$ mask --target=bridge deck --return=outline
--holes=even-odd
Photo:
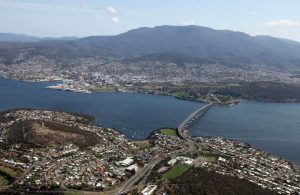
[[[184,139],[187,140],[187,138],[183,133],[183,132],[191,122],[196,116],[200,116],[206,112],[213,104],[211,103],[208,104],[198,109],[193,112],[179,125],[177,129],[178,133],[179,136]]]

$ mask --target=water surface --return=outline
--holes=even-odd
[[[213,107],[198,121],[191,126],[191,134],[195,136],[204,135],[210,135],[241,140],[243,142],[249,143],[256,147],[295,161],[300,165],[300,104],[296,103],[267,103],[242,101],[239,105],[230,107]]]
[[[45,87],[52,84],[47,82],[39,83],[26,83],[13,80],[8,80],[0,79],[0,110],[4,110],[19,107],[57,110],[73,112],[79,112],[94,115],[97,123],[104,126],[116,128],[130,139],[137,140],[145,139],[152,130],[162,127],[172,127],[176,128],[184,119],[188,115],[193,111],[204,105],[199,103],[181,100],[166,96],[160,96],[141,94],[117,93],[103,93],[85,94],[47,89]],[[197,122],[190,129],[191,135],[210,135],[236,139],[249,143],[260,149],[265,150],[300,164],[300,104],[261,103],[245,101],[238,105],[231,107],[213,107]]]
[[[159,96],[143,94],[117,93],[97,93],[89,94],[77,93],[48,89],[45,87],[54,84],[49,82],[37,83],[26,83],[13,80],[8,80],[0,79],[0,110],[5,110],[18,107],[27,108],[46,109],[85,113],[90,114],[96,117],[96,122],[101,125],[118,129],[130,139],[138,140],[145,139],[152,130],[162,127],[172,127],[176,128],[178,125],[189,113],[203,105],[199,103],[179,100],[168,96]]]

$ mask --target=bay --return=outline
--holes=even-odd
[[[161,127],[172,127],[176,128],[183,119],[190,113],[203,105],[199,103],[179,100],[168,96],[160,96],[143,94],[121,93],[99,93],[87,94],[56,90],[50,89],[46,89],[46,87],[54,84],[49,82],[31,83],[27,83],[14,80],[10,80],[0,79],[0,109],[1,111],[13,108],[28,108],[45,109],[84,113],[92,115],[96,117],[96,123],[108,127],[115,128],[130,139],[137,140],[145,139],[151,131]]]
[[[92,115],[96,117],[96,123],[103,126],[115,128],[131,140],[143,140],[155,129],[162,127],[172,127],[176,128],[188,115],[196,109],[204,105],[200,103],[176,99],[173,97],[142,94],[120,93],[100,93],[86,94],[46,89],[46,87],[53,84],[49,82],[33,83],[28,83],[12,80],[0,79],[0,109],[1,111],[13,108],[28,108],[45,109],[84,113]],[[213,106],[205,115],[190,127],[190,134],[194,136],[215,136],[236,139],[250,144],[257,148],[270,152],[274,154],[293,161],[300,165],[300,104],[294,103],[267,103],[243,101],[238,105],[230,107]]]
[[[300,103],[270,103],[256,102],[242,101],[239,105],[228,107],[221,107],[215,106],[210,109],[200,120],[196,122],[190,127],[190,131],[193,136],[216,136],[239,140],[243,142],[248,143],[260,149],[270,152],[286,159],[292,160],[300,165]]]

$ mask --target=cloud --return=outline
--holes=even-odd
[[[249,14],[252,15],[257,15],[257,12],[253,11],[250,11]]]
[[[192,20],[187,20],[182,22],[183,24],[184,25],[188,25],[186,26],[190,25],[194,25],[196,23]]]
[[[120,19],[117,17],[112,17],[111,20],[114,24],[118,24],[121,23]]]
[[[267,26],[283,26],[290,27],[299,26],[300,24],[297,22],[292,20],[284,19],[279,19],[281,20],[277,20],[271,21],[266,23]]]
[[[99,20],[101,20],[102,19],[100,15],[96,14],[95,17]]]
[[[107,11],[113,14],[116,14],[117,12],[117,11],[114,7],[110,6],[109,5],[106,9]]]
[[[81,6],[82,8],[87,9],[88,7],[89,6],[85,3],[82,3]]]

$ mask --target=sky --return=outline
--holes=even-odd
[[[0,32],[19,33],[42,37],[52,37],[75,36],[79,37],[101,35],[113,35],[125,32],[131,29],[142,27],[151,27],[163,25],[196,25],[210,27],[216,29],[222,29],[240,31],[253,35],[268,35],[300,41],[300,0],[0,0]]]

